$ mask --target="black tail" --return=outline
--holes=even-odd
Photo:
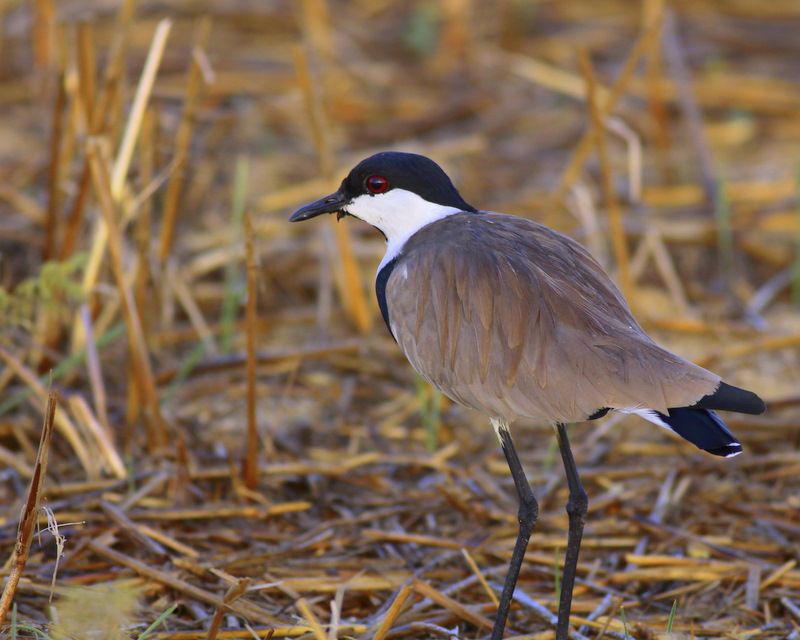
[[[705,396],[696,403],[692,408],[698,408],[720,410],[725,410],[748,414],[760,414],[765,412],[766,408],[765,404],[761,398],[753,392],[730,385],[722,381],[715,392]]]
[[[699,448],[712,454],[724,457],[732,457],[742,452],[742,447],[724,423],[714,411],[708,409],[700,408],[696,406],[688,408],[670,408],[667,415],[660,412],[656,412],[659,418],[672,430]]]

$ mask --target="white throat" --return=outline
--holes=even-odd
[[[376,227],[385,235],[387,242],[386,253],[378,268],[378,272],[386,264],[398,255],[409,238],[424,226],[448,216],[463,211],[459,208],[433,203],[412,192],[402,189],[393,189],[385,193],[374,195],[364,194],[353,199],[345,208],[348,213]]]

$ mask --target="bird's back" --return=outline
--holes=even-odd
[[[659,411],[691,405],[719,387],[719,377],[656,345],[634,319],[621,294],[593,257],[578,242],[530,220],[496,213],[456,213],[421,229],[407,241],[386,282],[385,301],[391,331],[415,369],[428,381],[456,401],[487,414],[510,421],[522,416],[539,423],[567,423],[584,420],[602,408],[647,408]]]

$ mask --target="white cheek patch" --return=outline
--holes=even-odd
[[[379,229],[387,238],[387,250],[378,270],[399,254],[406,241],[421,228],[431,223],[453,214],[461,212],[459,208],[433,203],[412,192],[402,189],[391,189],[385,193],[373,195],[365,194],[355,198],[344,208],[348,213]]]

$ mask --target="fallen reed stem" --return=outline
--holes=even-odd
[[[41,434],[34,467],[16,537],[16,543],[10,563],[11,569],[0,597],[0,625],[4,624],[11,607],[21,577],[27,560],[33,538],[35,525],[38,521],[39,509],[43,492],[43,485],[47,472],[48,459],[58,396],[54,391],[50,390],[48,394]]]

